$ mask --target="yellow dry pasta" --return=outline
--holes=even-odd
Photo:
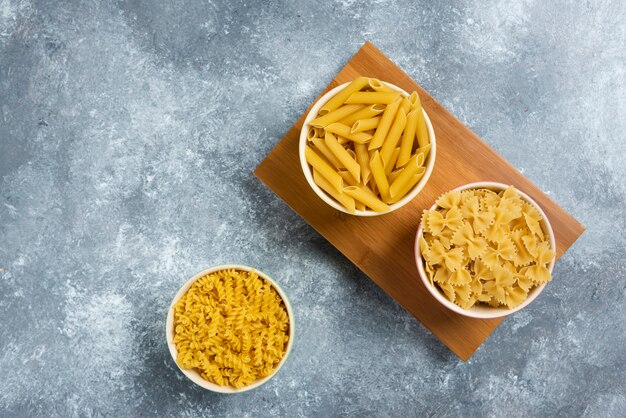
[[[208,274],[198,279],[176,303],[174,307],[174,341],[178,353],[176,362],[183,368],[196,370],[204,379],[221,386],[244,387],[263,377],[271,375],[285,354],[289,339],[290,327],[288,314],[282,299],[270,283],[258,276],[255,272],[230,269]]]
[[[489,306],[513,308],[526,300],[530,291],[552,279],[548,265],[554,260],[555,254],[541,223],[541,216],[534,206],[523,200],[514,187],[510,186],[506,190],[496,193],[487,189],[478,189],[448,192],[436,200],[436,209],[423,211],[421,222],[423,232],[419,243],[425,269],[430,281],[439,288],[448,299],[466,310],[477,304],[485,304]]]
[[[380,104],[375,104],[366,107],[342,119],[338,122],[352,127],[354,123],[359,120],[373,118],[378,116],[386,109],[386,105]]]
[[[356,112],[365,106],[357,104],[353,104],[351,105],[345,105],[337,109],[319,117],[311,121],[310,125],[317,128],[321,128],[325,127],[330,124],[338,121],[351,114]]]
[[[423,113],[417,92],[413,92],[407,96],[375,78],[359,77],[349,84],[323,105],[313,119],[305,127],[309,144],[305,150],[305,157],[314,175],[314,181],[326,194],[352,213],[362,210],[387,211],[390,205],[399,201],[413,190],[425,174],[431,145],[427,136],[423,146],[419,146],[419,114]],[[526,214],[529,223],[533,223],[535,214],[527,209]],[[502,232],[496,229],[490,232],[496,236]],[[446,243],[453,239],[449,235]]]

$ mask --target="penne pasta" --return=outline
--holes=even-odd
[[[398,154],[399,156],[400,148],[398,147],[393,151],[387,166],[385,166],[385,172],[388,177],[391,173],[394,167],[397,160]]]
[[[327,131],[325,138],[325,144],[330,150],[344,166],[351,175],[359,182],[361,177],[360,166],[353,157],[349,154],[347,150],[343,148],[341,144],[338,142],[333,134]]]
[[[419,148],[415,150],[414,155],[423,154],[423,161],[427,161],[426,160],[431,149],[431,144],[428,144],[423,147]]]
[[[387,179],[389,183],[393,183],[400,173],[402,172],[403,168],[399,168],[391,172],[387,178]]]
[[[344,104],[350,95],[360,90],[364,87],[368,85],[369,78],[365,77],[358,77],[342,90],[338,93],[331,99],[322,106],[319,113],[323,115],[329,113],[329,112],[338,108]]]
[[[426,170],[422,167],[423,159],[424,158],[420,158],[420,154],[412,157],[406,165],[404,169],[400,174],[390,186],[390,197],[393,199],[397,197],[401,191],[405,189],[407,184],[410,184],[414,175],[421,173],[422,176]]]
[[[398,191],[396,196],[390,200],[390,204],[396,203],[407,195],[415,186],[418,182],[423,176],[425,171],[424,167],[420,167],[417,173],[413,175],[409,181],[405,184],[403,188]]]
[[[385,140],[393,122],[401,102],[398,100],[388,105],[383,113],[379,124],[373,137],[369,143],[368,149],[371,150],[375,149],[380,148]]]
[[[343,178],[345,184],[356,186],[360,186],[360,182],[355,179],[346,169],[341,169],[336,172]]]
[[[423,113],[423,109],[420,108],[420,111],[418,112],[417,127],[416,129],[417,139],[419,147],[424,147],[430,143],[428,131]]]
[[[420,106],[419,96],[418,95],[415,91],[411,93],[412,94],[408,97],[408,101],[410,105],[410,109],[411,111],[416,109],[419,105]]]
[[[363,108],[363,105],[355,104],[345,105],[322,116],[316,118],[309,122],[311,126],[319,128],[323,128],[332,123],[336,122],[353,113]]]
[[[404,129],[406,124],[406,115],[404,109],[400,108],[397,113],[393,123],[385,140],[381,148],[380,153],[384,166],[387,167],[389,164],[391,156],[397,145]]]
[[[381,157],[379,151],[375,151],[370,161],[370,166],[373,178],[382,198],[382,200],[386,202],[390,200],[389,189],[389,183],[386,175],[384,169]]]
[[[366,206],[377,212],[385,212],[390,208],[383,201],[369,193],[363,187],[353,186],[348,186],[343,189],[343,192],[357,201],[362,203]]]
[[[355,200],[351,197],[342,192],[337,192],[324,176],[322,176],[318,171],[314,169],[313,174],[314,183],[318,185],[318,186],[332,197],[348,210],[350,213],[355,214]]]
[[[394,92],[397,91],[393,89],[375,78],[370,78],[369,81],[369,87],[378,92]]]
[[[418,145],[419,147],[423,147],[430,143],[429,138],[428,130],[426,125],[422,107],[421,102],[418,95],[416,94],[414,106],[414,110],[417,110],[418,115],[417,116],[416,133]]]
[[[401,96],[401,92],[360,92],[360,91],[351,94],[348,98],[345,103],[348,104],[389,104],[395,101]]]
[[[387,212],[390,205],[399,201],[410,192],[425,174],[424,163],[428,158],[431,147],[425,116],[418,93],[414,92],[407,96],[390,85],[375,78],[358,77],[337,93],[321,107],[316,116],[304,127],[308,144],[305,149],[305,156],[313,175],[313,179],[319,188],[346,208],[346,212],[366,211]]]
[[[351,127],[351,133],[361,132],[370,130],[375,129],[378,125],[380,121],[381,117],[379,116],[377,117],[357,120]]]
[[[399,109],[403,110],[405,113],[406,115],[410,110],[410,106],[409,102],[407,98],[402,98],[402,102]]]
[[[367,134],[362,132],[351,133],[351,129],[349,126],[338,123],[334,123],[326,126],[326,132],[329,132],[353,141],[356,143],[367,143],[372,140],[372,135]]]
[[[307,132],[307,140],[310,141],[314,138],[317,137],[317,132],[315,128],[314,127],[310,127]]]
[[[345,168],[341,162],[332,152],[325,143],[323,138],[314,138],[312,141],[316,148],[330,163],[334,168],[338,169]]]
[[[413,110],[407,115],[405,128],[402,137],[400,148],[400,152],[396,163],[396,167],[402,167],[409,161],[416,133],[417,119],[418,114],[417,110]]]
[[[371,178],[370,159],[366,144],[355,144],[354,146],[355,148],[356,160],[359,164],[361,168],[361,176],[363,184],[367,184]]]
[[[375,104],[366,107],[340,120],[339,122],[346,125],[351,126],[358,120],[362,119],[366,119],[378,116],[385,110],[386,106],[382,104]]]
[[[349,148],[345,148],[348,153],[351,157],[353,159],[356,161],[356,155],[354,150]],[[358,161],[357,162],[358,164]]]
[[[325,177],[333,188],[338,193],[342,191],[343,183],[343,179],[337,173],[334,168],[325,161],[309,146],[306,146],[305,153],[305,157],[307,162],[323,176]]]
[[[317,147],[311,146],[311,149],[327,164],[332,166],[332,164],[328,160],[320,151]]]

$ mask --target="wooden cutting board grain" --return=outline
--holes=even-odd
[[[360,76],[369,76],[393,83],[409,92],[417,91],[434,127],[437,143],[437,152],[434,170],[426,186],[416,198],[399,210],[382,216],[369,218],[349,216],[333,209],[323,202],[308,185],[301,170],[298,155],[298,141],[301,127],[308,109],[257,168],[254,174],[368,276],[422,323],[442,342],[462,359],[467,360],[503,319],[482,320],[464,317],[448,310],[438,303],[424,287],[418,275],[413,254],[415,236],[422,210],[430,207],[438,196],[451,189],[467,183],[479,181],[495,181],[513,185],[533,198],[545,211],[554,229],[557,246],[558,259],[584,231],[584,227],[548,197],[443,107],[372,44],[367,42],[338,74],[324,92]],[[567,280],[557,276],[553,280]]]

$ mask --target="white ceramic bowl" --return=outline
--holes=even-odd
[[[416,234],[415,249],[415,257],[418,271],[421,279],[424,285],[435,298],[448,309],[465,316],[486,319],[506,316],[522,309],[530,304],[541,292],[545,287],[546,284],[533,288],[529,293],[527,298],[524,302],[512,309],[497,307],[497,308],[484,305],[476,305],[468,310],[464,309],[447,299],[444,293],[435,285],[431,284],[424,269],[424,261],[420,251],[419,238],[422,234],[422,227],[421,222]],[[547,217],[539,205],[527,195],[521,191],[517,190],[521,197],[536,208],[542,217],[542,229],[547,232],[552,250],[556,249],[555,239],[553,230]],[[509,185],[493,182],[479,182],[468,184],[458,187],[452,190],[458,190],[479,189],[484,188],[499,192],[506,189]],[[554,258],[547,267],[551,274],[556,260]],[[438,206],[434,203],[429,210],[435,209]]]
[[[341,90],[346,87],[349,83],[345,83],[331,90],[319,99],[318,101],[309,112],[304,120],[299,139],[299,156],[302,169],[308,183],[313,190],[322,200],[335,209],[350,215],[353,215],[315,184],[313,178],[312,171],[307,162],[305,156],[305,152],[307,141],[307,135],[309,128],[309,122],[316,117],[321,107]],[[425,163],[425,174],[409,193],[403,198],[390,206],[388,211],[382,213],[369,210],[361,211],[356,209],[355,216],[375,216],[384,215],[400,208],[417,196],[427,183],[432,173],[434,167],[436,156],[436,139],[432,124],[425,110],[423,112],[429,135],[431,145],[431,149]],[[390,83],[385,82],[386,85],[395,90],[401,92],[403,96],[408,97],[409,95],[406,91]]]
[[[258,276],[268,281],[275,289],[282,299],[287,310],[289,321],[289,339],[285,353],[283,357],[272,374],[260,379],[249,385],[239,389],[234,388],[230,386],[220,386],[202,378],[199,373],[194,370],[190,370],[182,369],[176,361],[177,355],[177,349],[173,341],[174,333],[174,305],[185,293],[195,281],[208,274],[221,270],[232,269],[246,271],[252,270],[251,267],[240,265],[220,265],[202,271],[196,274],[183,285],[176,294],[169,308],[166,321],[166,338],[170,353],[176,364],[184,375],[196,384],[210,391],[221,393],[237,393],[249,391],[260,386],[272,378],[285,363],[292,349],[295,332],[295,324],[293,312],[289,300],[285,294],[275,281],[261,271],[254,269]]]

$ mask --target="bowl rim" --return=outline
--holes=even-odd
[[[436,158],[436,139],[432,123],[426,111],[422,108],[423,115],[427,126],[431,147],[425,168],[426,168],[424,175],[407,195],[397,202],[389,206],[389,210],[385,212],[377,212],[370,210],[361,211],[356,209],[354,215],[329,196],[315,184],[312,175],[312,171],[309,167],[305,157],[305,147],[308,141],[307,138],[309,123],[317,114],[320,108],[341,90],[351,83],[347,82],[336,87],[329,91],[320,98],[310,110],[307,114],[301,128],[299,140],[299,156],[301,168],[308,184],[319,197],[326,203],[335,209],[349,215],[367,217],[386,215],[404,206],[416,197],[423,189],[427,183],[433,171]],[[380,80],[383,83],[389,87],[401,93],[404,97],[408,97],[409,93],[394,84]]]
[[[450,301],[445,296],[435,285],[431,285],[424,269],[423,260],[419,246],[419,239],[423,231],[421,221],[417,230],[414,246],[414,250],[415,260],[421,281],[435,299],[447,308],[463,316],[482,319],[489,319],[503,317],[507,316],[520,310],[527,306],[538,297],[545,287],[547,283],[545,283],[532,289],[529,293],[527,299],[519,305],[511,309],[490,307],[486,307],[479,309],[475,306],[468,310],[464,309]],[[535,207],[542,217],[542,223],[548,234],[551,247],[556,252],[556,242],[553,229],[548,218],[542,209],[536,201],[516,187],[515,189],[523,199]],[[454,191],[483,188],[500,191],[506,190],[510,185],[497,182],[486,181],[464,184],[449,191]],[[548,270],[552,273],[556,260],[555,256],[548,265]],[[436,208],[438,204],[434,203],[428,210],[432,210]]]
[[[259,270],[248,266],[235,264],[225,264],[204,269],[194,275],[184,283],[174,296],[168,310],[165,326],[166,330],[166,340],[171,356],[179,370],[194,383],[203,388],[210,391],[229,394],[245,392],[256,388],[264,384],[277,374],[284,364],[289,356],[292,350],[295,334],[295,319],[291,305],[285,293],[282,289],[271,277]],[[254,270],[260,277],[268,281],[281,297],[288,313],[289,323],[289,340],[284,355],[272,373],[269,375],[257,380],[251,384],[238,389],[228,386],[221,386],[203,379],[197,371],[193,370],[187,370],[180,367],[176,360],[177,354],[175,343],[173,342],[174,308],[175,304],[187,291],[193,283],[205,275],[218,271],[232,269],[246,271]]]

